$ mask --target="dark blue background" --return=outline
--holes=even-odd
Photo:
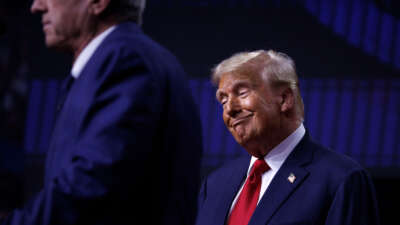
[[[207,0],[149,0],[143,24],[144,31],[176,55],[190,76],[193,95],[200,108],[202,118],[204,142],[203,176],[229,159],[246,153],[233,139],[222,123],[221,110],[214,97],[215,89],[208,80],[211,68],[235,52],[262,49],[273,49],[287,53],[296,61],[306,113],[305,124],[313,137],[325,145],[350,156],[368,168],[374,179],[384,224],[393,224],[396,207],[392,207],[400,198],[397,192],[400,186],[400,3],[394,0]],[[3,168],[23,174],[25,186],[24,197],[28,197],[40,187],[42,162],[51,131],[55,103],[60,79],[68,75],[71,63],[69,56],[45,49],[39,17],[30,15],[28,10],[31,1],[15,0],[1,3],[0,18],[6,21],[7,33],[0,40],[0,48],[3,54],[7,51],[18,69],[22,61],[26,61],[28,68],[26,72],[27,94],[21,133],[22,138],[3,145]],[[8,71],[7,76],[13,76],[17,69]],[[5,136],[2,140],[11,140]]]

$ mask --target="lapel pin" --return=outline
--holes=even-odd
[[[288,181],[293,184],[296,178],[294,174],[292,173],[291,172],[288,178]]]

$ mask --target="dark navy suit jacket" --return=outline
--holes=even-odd
[[[201,142],[200,120],[185,79],[185,75],[181,67],[170,53],[144,35],[136,24],[128,22],[121,24],[103,41],[72,86],[56,121],[47,157],[43,190],[23,208],[14,211],[3,224],[21,225],[104,224],[193,224],[195,221],[200,172]]]
[[[374,188],[368,175],[360,166],[349,158],[326,149],[312,141],[307,133],[284,163],[273,179],[256,208],[250,221],[249,225],[345,225],[374,225],[379,224]],[[236,160],[217,170],[204,181],[200,195],[200,202],[197,225],[221,225],[226,224],[228,213],[232,202],[246,176],[250,158],[249,157]],[[289,182],[288,177],[292,172],[296,178],[293,183]]]

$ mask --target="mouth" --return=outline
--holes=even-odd
[[[248,114],[248,115],[241,116],[233,120],[232,124],[231,122],[231,127],[235,127],[240,124],[244,122],[252,116],[252,114]]]
[[[50,21],[42,21],[42,24],[43,28],[48,27],[46,26],[50,25]]]

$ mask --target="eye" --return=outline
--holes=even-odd
[[[248,94],[248,89],[240,89],[238,93],[239,96],[244,97]]]
[[[227,98],[222,98],[221,100],[220,98],[220,102],[223,106],[227,101]]]

